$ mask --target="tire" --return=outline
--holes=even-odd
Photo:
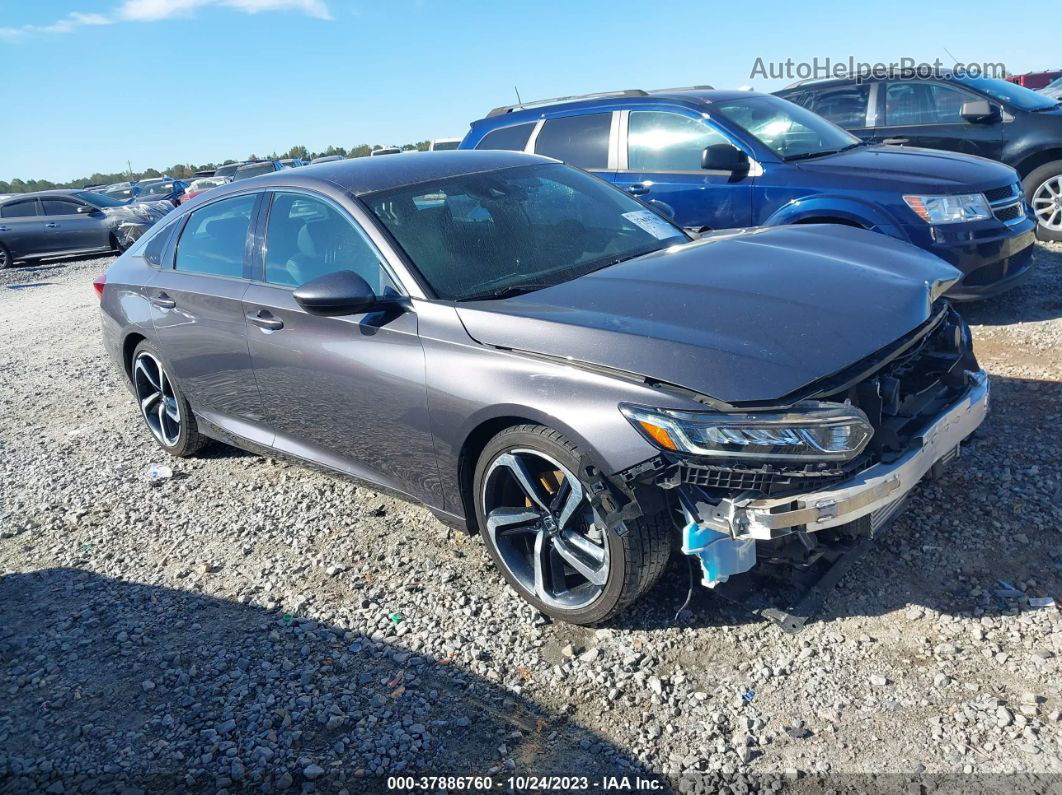
[[[141,417],[155,442],[169,454],[175,457],[190,457],[207,444],[208,440],[199,434],[192,409],[177,384],[170,376],[161,354],[155,346],[143,340],[133,352],[130,368],[134,391]],[[151,389],[164,399],[149,403]]]
[[[492,560],[510,586],[537,610],[558,620],[580,625],[591,625],[610,620],[645,593],[659,580],[669,561],[674,525],[666,512],[627,523],[628,532],[621,537],[607,530],[585,498],[586,488],[580,481],[578,494],[570,482],[580,471],[581,451],[559,433],[540,425],[519,425],[504,430],[487,443],[477,463],[473,484],[477,522]],[[519,469],[532,480],[548,510],[557,502],[558,509],[549,520],[520,485]],[[540,579],[534,563],[537,556],[545,573]],[[583,566],[578,570],[570,564],[574,556]],[[581,572],[592,569],[595,583]],[[540,519],[517,519],[539,513]],[[536,555],[541,542],[543,555]]]
[[[6,269],[12,267],[13,263],[13,260],[8,249],[2,244],[0,244],[0,270]]]
[[[1023,181],[1023,186],[1025,197],[1037,215],[1038,224],[1036,230],[1038,239],[1042,241],[1062,242],[1062,160],[1056,160],[1040,166],[1028,174]],[[1044,213],[1049,213],[1045,224]]]

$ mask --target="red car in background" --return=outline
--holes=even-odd
[[[1033,90],[1038,90],[1043,88],[1057,78],[1062,76],[1062,69],[1050,70],[1031,72],[1020,75],[1012,75],[1006,78],[1009,81]]]
[[[227,183],[229,179],[225,177],[206,177],[193,180],[188,186],[184,194],[179,198],[178,203],[183,204],[198,195],[211,189]]]

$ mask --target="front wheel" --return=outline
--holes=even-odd
[[[8,268],[14,264],[9,250],[2,244],[0,244],[0,270]]]
[[[613,617],[651,588],[665,569],[670,553],[671,523],[665,513],[627,523],[628,532],[622,537],[607,529],[587,498],[587,490],[579,476],[581,452],[557,432],[540,425],[521,425],[504,430],[488,443],[478,462],[474,482],[477,519],[489,553],[505,579],[522,598],[547,615],[574,624],[595,624]]]
[[[1033,170],[1023,181],[1024,194],[1038,220],[1037,237],[1042,241],[1062,242],[1062,160],[1057,160],[1043,165]]]

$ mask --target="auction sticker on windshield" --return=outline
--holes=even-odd
[[[649,210],[640,210],[623,213],[623,217],[636,225],[656,238],[661,240],[675,237],[677,233],[674,226]]]

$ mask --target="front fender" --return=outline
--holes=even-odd
[[[849,197],[821,194],[808,197],[797,198],[780,207],[764,221],[763,226],[769,226],[835,220],[846,222],[873,231],[879,232],[910,243],[907,233],[883,208],[874,203]]]

